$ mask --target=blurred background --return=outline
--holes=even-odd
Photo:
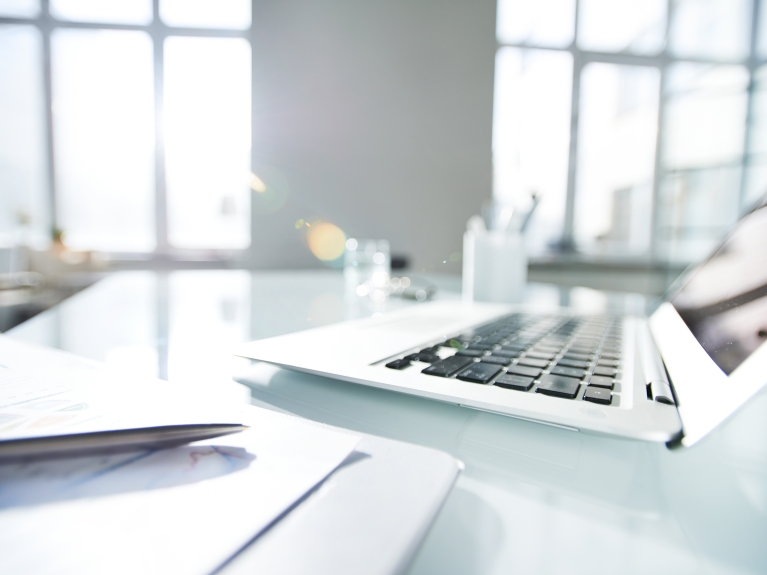
[[[760,0],[289,0],[278,2],[239,0],[0,0],[0,332],[113,270],[216,268],[271,269],[339,267],[334,243],[352,237],[388,239],[395,264],[417,273],[460,274],[463,230],[469,217],[491,198],[524,212],[539,198],[526,235],[531,279],[658,294],[687,265],[705,256],[743,212],[767,190],[767,6]]]

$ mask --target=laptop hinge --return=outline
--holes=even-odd
[[[647,324],[643,324],[639,332],[639,336],[641,348],[642,367],[647,383],[647,388],[648,398],[657,402],[672,405],[676,404],[674,397],[668,378],[664,363],[650,332],[649,328]]]
[[[648,382],[648,388],[650,396],[654,401],[670,405],[675,405],[674,396],[670,386],[667,382],[658,380]]]

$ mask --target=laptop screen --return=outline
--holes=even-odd
[[[681,287],[671,298],[671,302],[700,344],[719,367],[729,375],[754,351],[767,339],[767,206],[763,203],[741,220],[724,242],[708,260],[694,270],[684,279]]]

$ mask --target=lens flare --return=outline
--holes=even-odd
[[[254,192],[262,193],[266,192],[266,184],[256,174],[252,173],[250,175],[250,187]]]
[[[344,252],[346,241],[346,236],[342,230],[336,225],[326,222],[318,222],[309,228],[307,238],[308,244],[311,251],[317,258],[323,261],[330,261],[339,258]]]
[[[256,193],[251,195],[251,201],[253,213],[261,215],[266,215],[275,213],[281,209],[287,201],[289,194],[289,186],[287,177],[280,171],[271,167],[259,166],[257,175],[254,170],[251,174],[249,183],[251,190]]]

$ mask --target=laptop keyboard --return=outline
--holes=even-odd
[[[570,317],[546,315],[513,314],[480,326],[436,346],[429,347],[387,363],[386,368],[401,370],[418,368],[418,364],[429,363],[421,371],[424,375],[457,379],[473,383],[491,385],[516,392],[538,393],[566,399],[577,399],[604,405],[612,405],[615,381],[620,363],[622,340],[622,318],[606,316]]]

